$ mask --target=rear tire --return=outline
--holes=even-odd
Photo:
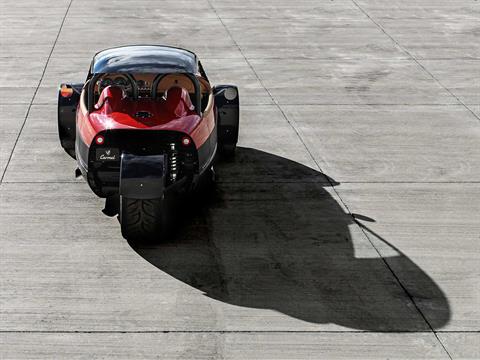
[[[167,234],[168,226],[166,198],[150,199],[146,200],[142,199],[134,199],[121,196],[120,203],[120,213],[119,218],[123,237],[130,241],[141,242],[157,242]]]

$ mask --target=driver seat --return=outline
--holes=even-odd
[[[105,112],[119,112],[123,108],[125,95],[122,88],[118,86],[114,85],[109,85],[103,89],[99,98],[97,102],[94,107],[97,111],[105,105]]]

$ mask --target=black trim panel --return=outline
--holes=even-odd
[[[170,188],[180,180],[186,178],[185,186],[192,182],[199,170],[198,154],[193,142],[188,146],[181,146],[181,138],[187,135],[181,132],[161,130],[129,130],[119,129],[100,132],[104,137],[104,142],[101,146],[93,142],[88,150],[88,168],[87,181],[94,192],[101,197],[118,194],[119,190],[121,166],[120,159],[113,154],[129,153],[136,156],[167,155],[167,165],[165,183],[166,188]],[[78,145],[79,153],[84,153],[87,147],[79,140]],[[102,158],[96,158],[100,154],[107,154],[107,150],[110,155]],[[78,158],[83,158],[83,154]]]
[[[198,153],[199,165],[199,173],[202,173],[212,162],[215,156],[217,147],[217,127],[215,127],[205,142],[197,149]]]
[[[238,143],[239,125],[239,97],[238,88],[233,85],[220,85],[214,87],[215,103],[217,109],[218,141],[220,147],[225,147],[234,146]]]
[[[76,127],[76,113],[78,104],[80,99],[80,95],[84,84],[61,84],[58,93],[57,118],[58,126],[58,134],[62,148],[71,156],[75,159],[75,149]],[[72,89],[73,92],[70,97],[63,97],[61,94],[61,88]]]
[[[83,176],[87,177],[88,169],[88,168],[89,146],[83,140],[81,136],[80,135],[76,137],[75,144],[75,149],[77,162],[78,166],[82,172]]]

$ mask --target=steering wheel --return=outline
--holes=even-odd
[[[158,90],[158,86],[160,82],[167,74],[158,74],[154,79],[152,83],[151,94],[151,98],[155,100],[156,99]]]
[[[113,80],[109,77],[101,80],[98,86],[98,92],[101,93],[105,87],[112,85],[118,86],[122,88],[125,94],[129,93],[131,89],[133,99],[138,99],[138,86],[135,80],[132,75],[127,73],[128,74],[120,74],[116,76]]]

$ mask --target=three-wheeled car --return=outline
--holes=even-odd
[[[239,116],[239,97],[237,87],[232,85],[211,86],[201,63],[193,52],[175,47],[148,45],[137,45],[112,48],[101,51],[94,56],[85,82],[81,84],[61,84],[58,99],[58,128],[61,145],[69,155],[76,159],[78,166],[77,173],[85,178],[90,187],[97,196],[107,198],[107,204],[118,201],[118,213],[123,236],[130,240],[157,240],[169,226],[168,199],[175,193],[190,193],[198,184],[203,177],[211,177],[217,153],[227,156],[233,156],[238,138]]]

